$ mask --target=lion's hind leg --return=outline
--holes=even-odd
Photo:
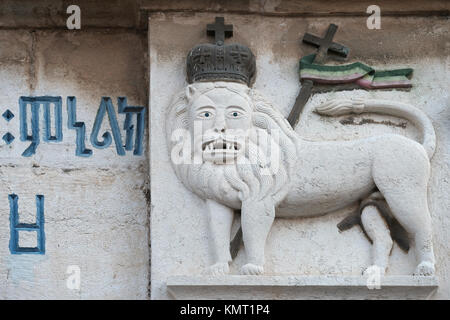
[[[427,206],[426,189],[423,189],[421,193],[411,193],[403,199],[401,199],[402,195],[395,193],[385,193],[386,200],[394,216],[398,221],[414,239],[414,245],[416,256],[418,260],[418,265],[414,273],[416,275],[429,276],[434,275],[435,270],[434,265],[434,256],[432,240],[431,218]]]
[[[393,246],[393,242],[388,225],[378,210],[376,206],[372,205],[368,205],[363,208],[361,214],[361,223],[367,235],[372,240],[372,265],[364,271],[364,275],[369,275],[375,272],[379,273],[380,275],[384,275],[388,266],[389,257]]]
[[[434,274],[434,257],[432,241],[432,232],[431,217],[428,209],[427,196],[427,187],[430,167],[429,161],[423,151],[404,140],[393,143],[399,138],[392,137],[389,141],[385,141],[384,152],[380,152],[376,157],[374,161],[372,171],[375,184],[386,200],[391,211],[396,220],[404,227],[409,235],[413,237],[416,256],[419,262],[415,272],[416,275],[420,275],[429,276]]]

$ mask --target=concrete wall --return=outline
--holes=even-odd
[[[114,142],[106,149],[93,148],[89,139],[102,96],[111,97],[117,113],[117,97],[126,96],[130,105],[147,106],[146,54],[147,46],[145,33],[121,29],[92,29],[76,31],[56,30],[2,29],[0,33],[0,77],[1,81],[0,114],[8,109],[16,116],[9,122],[1,118],[0,137],[9,131],[16,139],[9,145],[0,141],[0,299],[26,298],[137,299],[148,298],[149,270],[148,221],[149,215],[149,184],[147,160],[147,137],[143,142],[144,152],[138,157],[130,150],[124,157],[117,154]],[[30,143],[19,140],[19,96],[62,96],[62,112],[63,142],[43,142],[43,123],[41,123],[41,141],[35,154],[30,157],[20,156]],[[46,255],[26,254],[10,254],[8,247],[10,239],[10,208],[8,202],[8,194],[18,194],[20,222],[34,222],[36,212],[35,195],[40,194],[45,196],[45,223]],[[94,151],[91,157],[76,157],[76,131],[68,128],[66,99],[69,95],[77,97],[77,120],[86,123],[86,146]],[[70,265],[79,266],[81,273],[81,290],[69,290],[66,285],[67,269]],[[31,246],[37,241],[34,232],[19,232],[22,246]],[[106,115],[99,135],[111,129]],[[118,114],[118,122],[122,129],[124,116]],[[124,140],[126,131],[120,130]]]
[[[0,28],[65,28],[67,16],[66,10],[69,5],[76,4],[82,9],[82,23],[84,27],[109,28],[122,28],[146,30],[149,15],[158,12],[181,12],[188,14],[196,12],[227,13],[268,16],[293,17],[318,17],[347,16],[360,17],[367,16],[366,11],[367,7],[375,3],[370,0],[355,1],[351,0],[301,0],[192,0],[114,0],[102,1],[80,0],[75,1],[67,0],[3,0],[0,4]],[[398,1],[378,0],[377,5],[381,7],[384,16],[449,16],[450,6],[447,0],[404,0]]]

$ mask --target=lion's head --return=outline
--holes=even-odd
[[[166,121],[166,132],[171,158],[176,174],[186,187],[204,199],[213,199],[230,207],[239,209],[242,201],[251,199],[256,201],[265,200],[270,196],[275,204],[282,200],[286,194],[292,169],[296,159],[296,134],[281,113],[258,92],[242,84],[230,82],[198,82],[188,86],[176,96],[170,106]]]

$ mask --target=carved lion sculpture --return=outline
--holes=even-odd
[[[229,272],[230,252],[230,235],[234,217],[234,209],[240,209],[242,231],[247,262],[241,269],[242,274],[254,275],[263,274],[265,242],[275,217],[308,217],[327,214],[377,195],[385,200],[395,218],[414,241],[418,264],[415,273],[419,275],[434,275],[431,221],[427,203],[427,186],[430,169],[430,162],[435,146],[435,134],[430,120],[419,110],[411,106],[391,101],[372,100],[360,101],[331,101],[315,109],[320,114],[331,116],[367,112],[387,114],[405,118],[416,124],[424,134],[422,144],[399,135],[388,134],[350,141],[334,141],[312,142],[301,138],[292,128],[275,106],[267,101],[258,91],[243,84],[220,82],[200,82],[192,84],[175,97],[167,116],[166,129],[172,160],[176,174],[186,187],[204,200],[209,210],[209,225],[216,262],[210,267],[211,274],[224,274]],[[361,215],[362,224],[373,243],[373,266],[385,272],[393,243],[384,220],[374,207],[369,206]]]

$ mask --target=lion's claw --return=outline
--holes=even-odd
[[[224,275],[229,273],[229,267],[228,263],[224,262],[225,263],[217,263],[213,265],[208,268],[208,274],[211,275],[215,276]]]
[[[263,274],[264,270],[265,269],[261,266],[256,265],[249,263],[248,263],[241,268],[241,274],[246,275],[259,275]]]
[[[422,261],[417,267],[414,273],[414,275],[419,276],[433,276],[435,273],[435,268],[433,263],[431,262],[426,261]]]

